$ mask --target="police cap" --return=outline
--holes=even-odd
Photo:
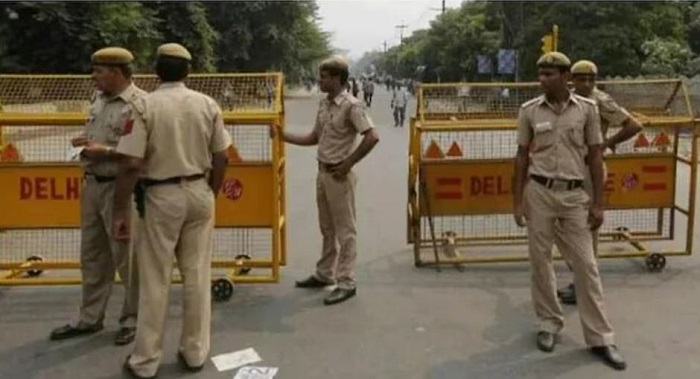
[[[97,65],[127,65],[133,62],[134,58],[131,52],[123,48],[119,47],[108,47],[99,50],[94,53],[91,58],[92,64]]]
[[[168,43],[162,45],[158,47],[157,52],[158,57],[162,56],[166,56],[184,59],[191,62],[192,57],[189,51],[183,46],[179,44],[175,43]]]
[[[598,71],[597,66],[592,61],[586,60],[580,60],[575,63],[571,68],[572,74],[577,75],[575,74],[582,75],[597,75]]]
[[[560,52],[548,52],[540,57],[537,63],[537,67],[557,67],[568,68],[571,66],[571,62],[569,58],[564,54]]]

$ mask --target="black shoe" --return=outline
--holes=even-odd
[[[117,333],[115,337],[114,343],[119,346],[124,345],[130,344],[135,339],[136,331],[136,327],[122,327]]]
[[[339,288],[335,288],[324,300],[324,305],[331,305],[335,304],[340,303],[356,295],[356,288],[348,289]]]
[[[599,357],[608,365],[616,370],[624,370],[627,368],[627,364],[624,358],[617,347],[614,345],[608,345],[604,346],[600,346],[592,347],[590,349],[593,354]]]
[[[548,352],[553,352],[556,341],[556,336],[555,334],[543,331],[537,332],[537,346],[541,351]]]
[[[574,284],[573,283],[568,286],[557,291],[557,294],[563,304],[571,305],[575,305],[577,302]]]
[[[93,334],[102,330],[103,326],[102,321],[95,324],[87,324],[80,322],[75,326],[68,324],[62,327],[57,328],[52,331],[49,339],[54,341],[67,339],[75,337]]]
[[[322,281],[318,279],[314,276],[313,275],[308,278],[302,281],[297,281],[296,283],[296,287],[301,288],[323,288],[332,284]]]
[[[151,379],[156,378],[156,375],[151,376],[147,377],[141,376],[135,373],[129,362],[130,355],[128,356],[127,356],[122,367],[125,372],[129,377],[139,379]]]
[[[204,366],[204,364],[203,364],[199,366],[192,366],[188,364],[183,354],[179,351],[178,352],[177,357],[178,361],[184,370],[191,372],[198,372],[202,370]]]

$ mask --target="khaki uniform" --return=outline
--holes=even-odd
[[[608,129],[612,126],[616,126],[620,125],[631,116],[627,110],[619,106],[615,100],[608,94],[596,88],[595,87],[591,94],[588,98],[594,101],[598,107],[600,117],[601,131],[604,141],[606,137]],[[584,182],[584,188],[591,199],[593,197],[593,187],[589,170],[587,170]],[[596,257],[598,256],[599,234],[599,229],[592,232],[593,238],[594,253]],[[607,167],[604,163],[604,177],[607,181]],[[559,238],[556,242],[556,246],[562,246]],[[571,262],[566,261],[567,264],[571,270]]]
[[[135,106],[133,130],[121,139],[117,149],[119,153],[144,159],[142,180],[151,182],[145,193],[145,212],[138,252],[139,274],[141,279],[140,308],[135,346],[128,363],[138,375],[154,376],[161,360],[164,325],[167,313],[169,289],[175,261],[183,278],[184,314],[179,350],[190,366],[203,365],[209,352],[211,307],[210,295],[212,246],[215,197],[207,182],[201,175],[210,172],[212,155],[225,150],[231,145],[231,139],[224,127],[221,109],[212,98],[187,88],[183,83],[165,83]],[[175,183],[165,183],[161,181],[180,177]]]
[[[354,150],[358,134],[364,134],[374,127],[362,102],[346,92],[342,92],[332,101],[325,99],[321,100],[313,132],[318,137],[318,150],[319,172],[317,178],[317,201],[320,227],[323,238],[322,258],[317,262],[316,278],[329,283],[337,282],[340,288],[351,289],[356,285],[354,275],[356,256],[356,235],[355,190],[357,179],[352,171],[344,178],[337,180],[328,170],[348,158]],[[338,242],[340,250],[336,247]]]
[[[540,322],[540,330],[557,334],[563,327],[563,312],[556,296],[556,281],[552,260],[552,247],[558,233],[562,252],[573,265],[575,286],[585,340],[589,347],[614,344],[614,334],[604,310],[602,286],[593,251],[591,235],[587,221],[590,199],[583,188],[571,189],[544,186],[535,180],[535,175],[557,181],[582,181],[588,168],[585,161],[588,146],[601,144],[600,119],[594,102],[572,94],[559,114],[543,95],[522,105],[518,119],[518,144],[522,146],[534,145],[531,151],[530,176],[524,191],[524,205],[528,228],[529,253],[532,270],[532,298],[535,310]],[[555,228],[556,223],[560,224],[560,229]]]
[[[129,242],[116,241],[112,236],[112,211],[117,171],[117,161],[91,162],[83,159],[83,166],[86,176],[81,195],[81,251],[82,301],[80,319],[83,323],[94,324],[103,320],[108,300],[113,286],[115,270],[123,282],[125,290],[125,295],[119,323],[124,327],[136,327],[139,289],[135,266],[130,272],[130,250],[133,245]],[[146,97],[146,92],[132,84],[119,95],[108,97],[101,93],[96,96],[90,108],[86,132],[88,139],[115,148],[130,117],[130,104]]]

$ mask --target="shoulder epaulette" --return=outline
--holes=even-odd
[[[526,108],[531,106],[537,103],[541,100],[543,95],[542,95],[527,101],[521,105],[521,108]]]

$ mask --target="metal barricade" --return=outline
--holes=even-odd
[[[89,76],[47,75],[0,75],[0,137],[0,205],[0,286],[79,284],[80,205],[79,200],[82,183],[81,166],[67,156],[71,138],[83,131],[94,86]],[[260,74],[193,74],[187,80],[188,87],[211,96],[222,106],[226,127],[235,144],[228,150],[229,162],[222,191],[216,202],[216,222],[212,268],[217,269],[212,283],[213,299],[226,301],[233,293],[235,283],[276,283],[279,279],[281,266],[286,265],[286,214],[285,153],[284,144],[279,137],[269,139],[269,125],[280,129],[284,127],[284,77],[278,73]],[[151,75],[136,75],[134,81],[141,88],[150,92],[157,87],[158,79]],[[180,281],[179,276],[174,273],[174,281]]]
[[[522,246],[526,241],[526,230],[515,225],[512,214],[512,181],[517,144],[515,127],[518,111],[522,103],[541,94],[538,83],[458,83],[422,85],[419,90],[417,112],[411,121],[409,150],[408,211],[408,241],[414,245],[415,266],[451,264],[458,266],[463,263],[526,261]],[[681,80],[598,82],[599,88],[607,92],[643,123],[644,129],[637,137],[605,155],[608,174],[605,187],[606,219],[601,231],[600,258],[644,257],[650,271],[661,271],[666,263],[666,256],[692,254],[697,172],[697,123],[685,88]],[[613,127],[608,136],[617,130]]]

